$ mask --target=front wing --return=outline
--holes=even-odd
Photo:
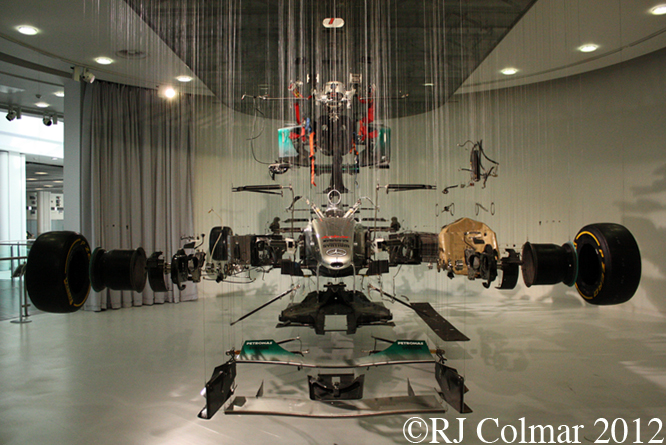
[[[437,360],[422,340],[397,340],[384,350],[375,352],[367,356],[323,364],[312,362],[303,356],[285,349],[273,340],[247,340],[240,351],[235,351],[229,361],[217,367],[202,393],[206,399],[206,405],[198,416],[203,419],[210,419],[223,406],[225,414],[261,414],[309,417],[360,417],[393,414],[426,413],[446,412],[444,401],[461,413],[467,413],[472,411],[464,402],[464,395],[467,390],[462,376],[454,369],[445,365],[442,351],[437,351]],[[293,366],[303,368],[347,370],[357,368],[411,364],[432,364],[436,367],[434,375],[438,388],[432,394],[416,395],[408,379],[406,395],[363,399],[363,375],[354,378],[353,374],[321,374],[316,377],[309,376],[310,399],[264,397],[262,384],[255,396],[236,396],[236,368],[238,364],[257,364]]]

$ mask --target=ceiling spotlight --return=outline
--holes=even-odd
[[[598,45],[590,43],[589,44],[585,44],[579,47],[578,50],[582,52],[587,53],[595,51],[598,49]]]
[[[518,69],[512,67],[509,67],[505,68],[500,71],[503,75],[507,75],[507,76],[516,74],[518,71]]]
[[[114,61],[111,59],[107,57],[99,57],[94,60],[99,64],[104,65],[108,65],[113,63]]]
[[[38,33],[38,29],[34,27],[27,25],[22,25],[17,27],[17,29],[21,34],[28,35],[35,35]]]
[[[176,92],[173,88],[169,87],[164,90],[164,95],[169,99],[171,99],[175,97],[176,96]]]
[[[654,15],[662,15],[666,14],[666,4],[662,4],[656,6],[651,9],[650,8],[650,13]]]
[[[21,109],[19,108],[10,107],[7,113],[6,118],[8,121],[12,121],[15,119],[21,119]]]
[[[57,91],[53,93],[56,97],[60,97],[61,98],[65,96],[65,92],[63,91]]]
[[[176,76],[176,80],[180,82],[185,83],[192,81],[194,79],[191,77],[186,75],[182,75],[177,77]]]
[[[36,106],[40,108],[45,108],[49,107],[49,104],[45,102],[41,101],[36,103],[35,102],[35,107]]]

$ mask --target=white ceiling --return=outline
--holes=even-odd
[[[34,95],[40,94],[43,100],[51,105],[47,110],[62,114],[64,110],[64,100],[53,95],[57,91],[61,91],[74,66],[88,67],[98,79],[151,88],[158,88],[170,85],[181,91],[200,94],[212,94],[173,52],[136,14],[123,0],[74,0],[62,1],[22,0],[11,2],[3,2],[0,18],[0,106],[4,108],[8,105],[21,105],[26,110],[37,110],[35,103],[39,101]],[[116,54],[121,50],[138,50],[146,53],[146,58],[134,60],[124,59]],[[35,36],[21,35],[16,28],[20,25],[32,25],[41,31]],[[13,57],[41,66],[37,70],[15,65],[6,60]],[[94,59],[102,55],[114,59],[114,64],[104,66],[97,64]],[[174,79],[180,75],[189,75],[195,80],[183,85]],[[3,92],[3,86],[23,90],[12,93]],[[57,71],[54,75],[48,71]]]
[[[659,4],[666,4],[666,0],[539,0],[535,4],[464,83],[457,93],[462,93],[529,84],[578,74],[622,62],[666,47],[666,15],[657,16],[650,14],[650,9]],[[588,43],[600,45],[596,51],[587,54],[577,50],[580,46]],[[515,67],[520,71],[512,76],[505,76],[499,72],[506,67]]]
[[[52,94],[61,90],[74,65],[87,67],[100,79],[152,88],[172,85],[186,92],[210,95],[210,91],[154,32],[121,0],[77,0],[61,1],[24,0],[4,3],[0,17],[0,108],[20,104],[26,111],[42,112],[34,106],[37,93],[50,105],[48,110],[63,114],[63,100]],[[648,13],[650,8],[666,0],[539,0],[462,86],[459,92],[468,92],[519,85],[572,75],[617,63],[666,47],[666,16],[654,16]],[[147,57],[137,60],[127,60],[118,56],[117,51],[125,49],[145,51]],[[38,28],[41,32],[34,36],[24,36],[15,29],[24,23]],[[577,47],[588,41],[601,45],[596,52],[585,54],[577,51]],[[9,56],[40,65],[38,70],[6,62]],[[100,56],[111,57],[116,62],[107,66],[98,65],[93,59]],[[499,73],[505,66],[514,66],[520,71],[510,78]],[[188,84],[179,84],[174,78],[184,73],[196,79]]]

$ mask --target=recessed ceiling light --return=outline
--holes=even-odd
[[[26,178],[27,181],[35,181],[38,179],[34,178]]]
[[[113,60],[107,57],[99,57],[94,60],[99,64],[104,65],[108,65],[114,62]]]
[[[176,77],[176,81],[177,80],[184,83],[192,81],[194,79],[191,77],[186,75],[183,75]]]
[[[63,183],[63,180],[55,180],[52,182],[60,184],[61,183]]]
[[[36,171],[38,172],[34,172],[34,174],[39,175],[48,175],[48,173],[43,171]]]
[[[662,4],[656,6],[651,9],[650,8],[650,13],[654,15],[662,15],[666,14],[666,4]]]
[[[513,75],[517,73],[518,71],[518,69],[512,67],[509,67],[502,69],[500,72],[505,75]]]
[[[65,96],[65,92],[63,91],[58,91],[52,94],[56,95],[54,96],[60,97],[61,97],[61,98]]]
[[[426,87],[432,87],[435,85],[432,83],[424,83],[423,86]]]
[[[39,32],[37,28],[27,25],[22,25],[17,27],[17,30],[21,33],[25,35],[35,35]]]
[[[586,53],[592,52],[597,50],[598,49],[598,45],[590,43],[589,44],[585,44],[580,46],[578,49],[580,51]]]
[[[50,188],[54,186],[51,184],[46,184],[45,183],[44,187]]]
[[[49,104],[45,102],[39,102],[35,103],[35,105],[40,108],[45,108],[49,107]]]

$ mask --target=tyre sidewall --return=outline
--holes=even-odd
[[[608,223],[586,225],[581,229],[574,240],[579,262],[579,274],[575,284],[580,295],[589,303],[599,305],[612,305],[627,302],[634,294],[640,281],[641,269],[641,261],[638,246],[632,234],[624,227],[618,224]]]
[[[83,236],[74,232],[48,232],[39,236],[31,248],[28,257],[26,268],[26,288],[33,304],[39,309],[47,312],[64,313],[73,312],[81,308],[87,299],[90,289],[88,266],[91,254],[89,245]]]

